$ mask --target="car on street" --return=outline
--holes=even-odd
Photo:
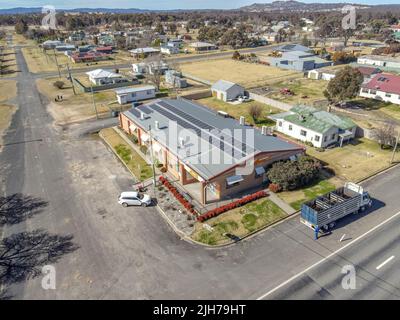
[[[141,206],[146,207],[152,204],[152,199],[149,195],[137,192],[122,192],[118,199],[118,203],[122,205],[123,207],[134,206]]]

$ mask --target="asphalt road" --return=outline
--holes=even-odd
[[[307,272],[301,274],[295,279],[264,298],[273,299],[300,299],[304,300],[325,299],[344,299],[348,300],[371,299],[377,300],[400,299],[400,279],[399,275],[400,265],[400,249],[399,245],[400,216],[398,216],[371,234],[353,244],[340,253],[329,258]],[[350,286],[348,281],[348,265],[355,269],[354,286]],[[341,285],[344,280],[345,286]]]
[[[46,203],[41,210],[19,222],[10,223],[3,226],[3,237],[7,238],[25,231],[30,232],[40,229],[48,241],[40,252],[36,246],[29,248],[30,260],[24,265],[25,269],[36,267],[40,270],[43,264],[39,258],[51,253],[57,256],[51,263],[56,269],[56,290],[44,290],[41,285],[42,275],[20,280],[12,274],[7,283],[2,279],[8,295],[16,299],[255,299],[347,244],[338,241],[344,232],[350,238],[354,239],[399,211],[398,182],[400,178],[400,167],[379,176],[365,184],[375,199],[375,207],[363,214],[344,220],[331,235],[314,242],[312,231],[299,223],[298,217],[293,218],[249,239],[232,246],[219,249],[208,249],[188,243],[177,236],[165,222],[155,208],[122,208],[115,202],[119,193],[130,188],[132,179],[124,168],[99,139],[84,134],[109,123],[105,122],[91,122],[64,127],[54,126],[53,121],[46,109],[47,102],[40,96],[36,88],[34,75],[29,73],[21,52],[17,48],[17,59],[21,72],[18,76],[18,108],[5,139],[5,146],[0,155],[0,162],[3,196],[11,196],[20,192],[22,199],[32,196]],[[391,243],[396,236],[394,227],[387,235],[379,232],[379,239],[371,250],[364,250],[359,257],[374,266],[386,258],[385,254],[379,257],[375,255],[380,246],[387,249],[387,254],[398,255]],[[355,248],[347,258],[357,263],[358,252]],[[54,235],[62,239],[62,246],[57,245],[49,235]],[[366,294],[379,293],[375,287],[368,287]],[[377,239],[379,230],[369,236]],[[17,263],[26,262],[25,254]],[[394,277],[399,272],[393,268]],[[340,271],[333,268],[331,274]],[[61,237],[71,236],[68,241]],[[24,243],[27,247],[31,242]]]

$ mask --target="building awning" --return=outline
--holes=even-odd
[[[240,182],[244,180],[244,178],[240,175],[234,175],[236,176],[231,176],[227,178],[226,177],[226,181],[229,186],[232,185],[233,185]]]
[[[257,168],[256,166],[255,171],[257,175],[262,175],[266,172],[264,168],[265,167],[260,166],[258,167]]]
[[[141,135],[141,139],[144,143],[145,142],[149,141],[150,137],[148,134],[142,133]]]

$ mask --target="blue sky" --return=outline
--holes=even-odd
[[[258,0],[111,0],[67,0],[69,1],[61,0],[0,0],[0,8],[27,7],[40,7],[44,5],[53,5],[57,8],[101,7],[108,8],[129,8],[152,9],[203,9],[207,8],[214,9],[227,9],[236,8],[256,2],[262,3],[272,1]],[[304,2],[349,2],[375,4],[382,3],[399,3],[399,0],[346,0],[339,1],[331,0],[298,0]]]

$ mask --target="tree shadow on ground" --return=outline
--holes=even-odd
[[[77,245],[72,242],[73,235],[54,235],[42,230],[36,230],[31,232],[24,232],[12,235],[3,239],[0,243],[0,283],[7,285],[13,284],[33,278],[41,274],[41,268],[45,265],[56,263],[60,258],[66,254],[71,253],[79,248]]]
[[[42,200],[38,198],[17,193],[10,196],[4,197],[0,197],[0,226],[5,225],[10,225],[17,224],[33,216],[42,212],[43,208],[47,207],[48,202]]]

